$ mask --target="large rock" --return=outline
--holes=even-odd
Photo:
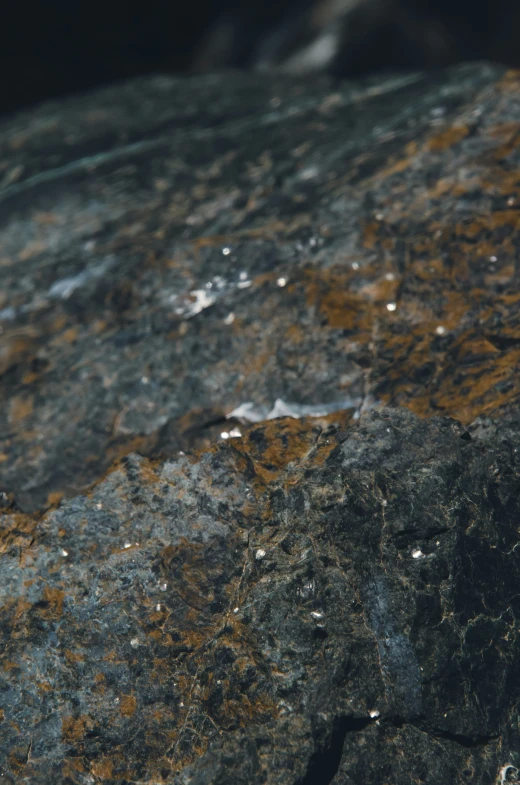
[[[178,81],[160,78],[124,85],[11,119],[0,128],[0,162],[1,366],[1,676],[0,775],[7,783],[128,783],[316,785],[516,782],[520,765],[518,592],[520,295],[518,291],[520,77],[482,66],[341,87],[239,76]]]
[[[520,422],[479,421],[467,430],[449,420],[422,421],[402,409],[370,413],[345,431],[292,421],[258,426],[245,439],[219,446],[192,461],[185,457],[156,466],[144,458],[129,457],[88,495],[71,500],[36,523],[21,515],[4,517],[2,535],[2,727],[0,759],[5,782],[57,783],[120,782],[269,785],[375,782],[396,785],[493,782],[501,769],[519,762],[520,674],[518,521],[520,514]]]
[[[277,400],[323,409],[356,406],[370,398],[410,406],[420,414],[443,413],[468,421],[518,399],[519,315],[515,269],[518,238],[517,122],[520,118],[520,81],[484,66],[333,89],[325,82],[294,83],[242,76],[181,81],[163,78],[132,83],[20,116],[0,126],[0,165],[5,171],[0,200],[0,369],[2,381],[0,392],[0,483],[13,492],[20,509],[33,511],[83,489],[130,449],[170,453],[204,438],[207,427],[248,401],[270,410]]]

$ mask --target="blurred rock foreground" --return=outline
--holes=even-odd
[[[9,118],[0,127],[0,468],[1,512],[0,783],[171,783],[175,785],[408,785],[493,784],[520,782],[519,562],[520,480],[520,328],[518,248],[520,241],[520,75],[478,64],[441,72],[340,84],[257,75],[145,78]]]

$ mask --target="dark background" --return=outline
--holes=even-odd
[[[260,53],[275,40],[279,42],[271,66],[283,63],[287,54],[308,43],[316,31],[316,24],[308,20],[333,0],[251,0],[242,3],[235,0],[149,0],[145,2],[123,2],[119,0],[16,0],[2,16],[0,31],[0,114],[52,97],[72,93],[122,78],[158,71],[180,73],[196,70],[216,70],[224,67],[259,68]],[[342,39],[338,54],[323,68],[344,76],[395,68],[435,67],[458,61],[483,58],[520,66],[520,0],[343,0],[352,4],[352,9],[335,22]]]

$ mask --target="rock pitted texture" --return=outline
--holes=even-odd
[[[422,421],[406,411],[384,410],[368,414],[346,430],[291,421],[258,426],[243,439],[216,447],[192,461],[185,458],[154,466],[145,458],[129,457],[88,495],[65,503],[33,526],[22,516],[4,516],[2,537],[3,729],[0,757],[4,774],[19,782],[295,783],[491,783],[502,766],[519,762],[520,674],[518,521],[520,514],[520,424],[481,420],[467,430],[448,420]],[[270,451],[284,441],[290,464],[275,469]]]
[[[7,782],[205,785],[400,785],[516,782],[520,765],[519,592],[520,295],[518,290],[520,77],[483,66],[333,88],[325,81],[302,83],[239,76],[183,81],[156,79],[133,83],[12,119],[0,128],[0,276],[1,520],[0,777]]]

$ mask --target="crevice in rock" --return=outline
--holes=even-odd
[[[342,756],[345,740],[348,733],[356,733],[363,730],[375,720],[369,718],[339,717],[334,723],[326,746],[316,749],[310,758],[306,774],[295,785],[329,785],[338,771]]]
[[[431,733],[437,738],[441,738],[455,743],[465,748],[469,749],[482,747],[495,740],[499,737],[497,736],[481,736],[474,738],[470,738],[461,734],[457,734],[442,730],[436,729]]]
[[[504,351],[508,349],[517,347],[520,343],[520,339],[516,337],[512,336],[493,334],[484,334],[485,339],[493,346],[500,351]]]

